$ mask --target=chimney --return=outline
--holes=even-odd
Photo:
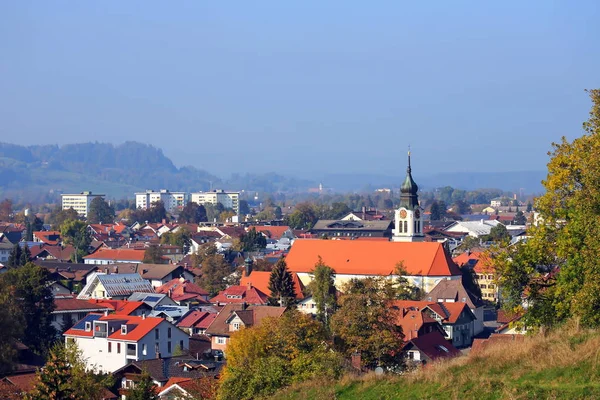
[[[162,220],[162,224],[165,225],[166,223],[166,219],[163,218]]]
[[[362,370],[361,361],[361,353],[357,352],[353,352],[351,358],[351,363],[352,367],[360,371]]]
[[[168,297],[171,298],[172,296],[172,289],[169,289],[168,292]]]
[[[245,301],[241,303],[242,310],[245,310],[247,307],[247,305]]]
[[[252,284],[249,280],[247,284],[247,288],[248,290],[252,289]]]

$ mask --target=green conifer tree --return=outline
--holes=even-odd
[[[295,302],[296,296],[292,274],[288,270],[285,260],[282,257],[275,265],[271,273],[268,288],[271,292],[271,302],[278,304],[283,307],[287,307]]]

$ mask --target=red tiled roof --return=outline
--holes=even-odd
[[[58,298],[58,297],[54,299],[55,309],[54,311],[58,312],[65,311],[74,311],[79,310],[86,311],[99,311],[103,309],[110,310],[114,309],[112,307],[108,307],[102,304],[93,303],[88,301],[75,298],[71,297],[66,297]]]
[[[113,340],[132,341],[137,342],[156,328],[160,323],[164,321],[163,318],[119,315],[114,315],[103,316],[98,319],[100,321],[123,321],[123,324],[133,325],[131,329],[130,327],[125,335],[121,334],[121,330],[116,330],[107,337]],[[93,332],[87,332],[83,330],[71,328],[64,333],[65,336],[80,336],[89,337],[93,336]]]
[[[215,319],[217,314],[198,310],[194,310],[188,314],[181,319],[177,324],[178,327],[189,328],[194,327],[202,329],[203,328],[207,328],[210,324]]]
[[[28,373],[24,374],[20,374],[16,375],[8,376],[2,379],[2,381],[13,385],[19,389],[23,392],[27,392],[31,391],[34,387],[36,383],[36,373]]]
[[[460,351],[453,346],[449,341],[445,339],[441,333],[437,331],[435,331],[422,335],[407,342],[412,345],[422,352],[428,357],[433,360],[440,358],[452,357],[460,355]]]
[[[461,275],[459,268],[447,255],[441,243],[433,242],[421,242],[417,243],[403,242],[347,240],[318,240],[296,240],[286,258],[288,269],[292,272],[302,272],[307,273],[313,270],[320,256],[325,264],[334,269],[337,274],[368,275],[381,275],[386,276],[394,273],[397,264],[402,261],[409,275],[436,276],[454,276]]]
[[[464,252],[458,256],[453,258],[454,262],[458,265],[462,266],[468,264],[474,265],[473,270],[477,273],[493,273],[494,269],[491,261],[489,258],[489,256],[482,252]]]
[[[276,240],[278,240],[282,237],[284,233],[291,228],[288,226],[248,226],[247,232],[254,228],[258,232],[262,233],[269,238]]]
[[[87,259],[114,260],[125,261],[142,261],[144,257],[145,249],[107,249],[103,247],[91,254],[82,258]]]
[[[114,311],[114,314],[119,315],[129,315],[141,306],[142,306],[146,303],[139,301],[116,300],[94,299],[90,299],[86,301],[92,304],[96,304],[107,308]]]
[[[61,240],[59,231],[36,231],[32,234],[40,241],[41,241],[46,244],[54,246],[59,244]]]
[[[265,271],[252,271],[249,276],[243,275],[240,282],[240,286],[248,287],[250,285],[256,288],[262,292],[266,294],[271,295],[269,288],[268,290],[271,272]],[[294,288],[296,293],[296,298],[300,300],[304,299],[304,286],[298,277],[297,273],[291,272],[294,284]]]
[[[396,300],[392,304],[400,309],[408,309],[413,308],[419,311],[428,308],[440,316],[441,316],[444,323],[456,323],[462,312],[466,308],[472,314],[466,303],[458,302],[446,302],[440,303],[425,301],[401,300]]]
[[[242,303],[251,304],[264,305],[268,303],[268,297],[266,294],[254,287],[240,286],[230,286],[230,287],[222,291],[216,296],[209,300],[211,303],[220,304],[238,304]],[[230,298],[227,296],[237,296],[234,298]]]
[[[208,292],[197,285],[187,280],[183,280],[182,278],[176,278],[162,285],[156,289],[156,293],[167,294],[175,301],[187,300],[191,298],[196,298],[200,301],[204,301],[204,298],[208,296]]]

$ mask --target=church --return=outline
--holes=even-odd
[[[324,263],[336,271],[335,285],[339,288],[351,278],[364,278],[374,276],[385,276],[394,277],[398,265],[402,265],[407,273],[406,278],[414,285],[427,292],[434,288],[441,280],[447,279],[456,280],[461,279],[460,269],[452,260],[440,242],[424,242],[422,214],[418,201],[418,187],[412,176],[409,151],[408,160],[407,175],[401,187],[400,207],[395,212],[395,222],[391,241],[346,240],[297,239],[285,259],[289,270],[296,273],[305,286],[312,280],[310,273],[320,257]]]

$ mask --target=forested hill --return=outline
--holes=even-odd
[[[234,176],[228,182],[208,172],[194,167],[185,167],[177,168],[158,148],[137,142],[126,142],[120,145],[101,143],[87,143],[63,145],[46,145],[24,146],[5,143],[0,143],[0,197],[46,197],[50,200],[61,192],[78,192],[85,190],[104,193],[114,198],[132,197],[134,191],[165,188],[186,191],[208,190],[211,186],[217,188],[272,192],[310,186],[311,182],[288,179],[274,174]]]

